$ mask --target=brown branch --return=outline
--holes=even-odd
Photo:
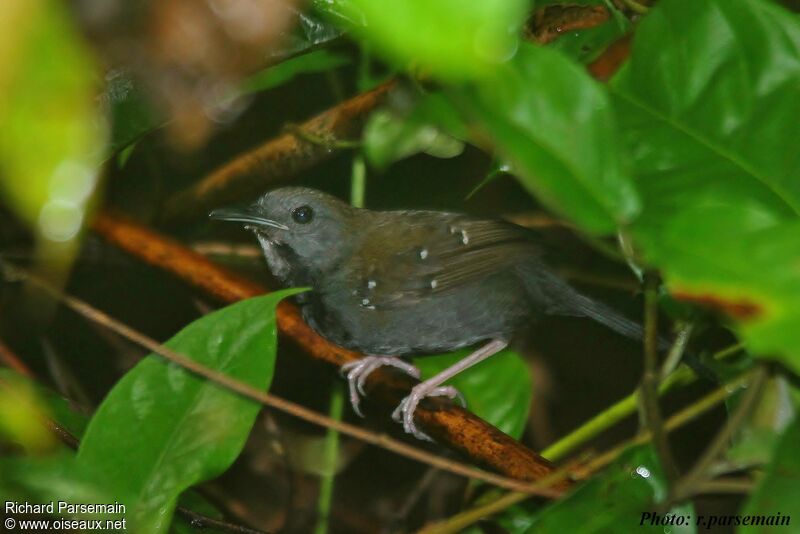
[[[604,52],[587,66],[587,69],[592,76],[599,81],[604,82],[608,81],[617,71],[628,58],[630,53],[632,34],[624,36],[608,46]]]
[[[523,34],[526,39],[541,44],[546,44],[552,42],[566,32],[592,28],[603,24],[611,17],[607,8],[601,5],[553,4],[535,10],[529,18],[523,28]]]
[[[658,368],[658,294],[659,280],[657,274],[647,271],[644,276],[645,314],[644,337],[644,370],[640,388],[640,397],[645,423],[652,436],[653,445],[667,480],[671,482],[675,480],[679,473],[669,443],[666,431],[664,427],[659,400],[659,382],[660,376]]]
[[[32,373],[30,369],[4,342],[0,340],[0,362],[1,362],[11,369],[24,376],[32,378]]]
[[[315,424],[332,429],[365,442],[458,475],[483,481],[497,486],[538,495],[552,497],[560,496],[562,491],[541,485],[523,483],[517,480],[482,471],[436,455],[399,441],[326,416],[297,404],[264,392],[259,389],[200,363],[183,354],[177,352],[128,326],[78,298],[66,294],[56,287],[28,272],[1,259],[0,266],[4,275],[10,274],[24,279],[57,301],[62,303],[82,316],[155,353],[186,370],[226,388],[244,397]]]
[[[179,192],[168,199],[164,207],[163,218],[169,221],[185,220],[205,213],[217,206],[256,196],[279,180],[290,177],[332,156],[341,146],[337,145],[336,140],[358,137],[368,114],[385,100],[386,95],[396,82],[392,80],[364,93],[355,96],[299,125],[296,129],[308,135],[300,135],[296,132],[287,131],[255,148],[237,156],[185,190]],[[312,142],[310,138],[320,139],[326,142]]]
[[[186,282],[224,302],[232,302],[267,292],[266,288],[222,268],[180,244],[122,216],[102,211],[92,224],[92,228],[108,241],[149,264],[170,272]],[[554,471],[551,463],[523,445],[464,409],[443,401],[432,399],[419,407],[416,413],[417,423],[441,444],[465,455],[475,463],[516,479],[537,481]],[[284,301],[277,308],[278,330],[313,357],[338,366],[361,357],[357,353],[335,346],[314,332],[302,319],[296,306]],[[410,377],[380,370],[371,375],[367,385],[370,399],[378,400],[382,409],[387,415],[417,382]]]

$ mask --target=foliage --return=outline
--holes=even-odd
[[[665,526],[654,520],[655,511],[666,496],[668,487],[654,450],[649,446],[635,448],[626,452],[601,475],[577,488],[570,496],[532,514],[520,508],[506,512],[500,523],[511,532],[552,533],[567,530],[592,532],[623,533],[639,527],[644,532],[663,532]],[[688,519],[694,514],[690,505],[659,514],[663,516],[679,516],[684,519],[679,523],[669,523],[670,532],[695,533],[694,523]]]
[[[11,1],[0,16],[0,33],[4,34],[0,46],[0,122],[3,126],[0,136],[0,188],[12,201],[10,205],[17,215],[35,228],[45,242],[68,242],[74,239],[81,227],[88,201],[96,187],[97,171],[105,136],[102,116],[94,101],[94,67],[84,44],[77,39],[76,32],[62,3],[49,0]]]

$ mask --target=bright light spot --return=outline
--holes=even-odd
[[[67,241],[75,237],[80,229],[83,218],[83,209],[76,203],[64,200],[52,200],[43,206],[39,214],[39,228],[44,237],[52,241],[62,242]]]
[[[640,466],[636,468],[636,473],[642,477],[643,478],[649,478],[650,476],[650,472],[647,468],[643,466]]]
[[[53,173],[50,183],[50,198],[54,201],[61,201],[79,204],[87,200],[93,191],[95,186],[97,177],[96,172],[89,167],[80,163],[73,161],[65,161],[58,166]]]

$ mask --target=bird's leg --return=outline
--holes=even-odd
[[[366,356],[358,360],[345,364],[340,368],[340,372],[347,377],[351,404],[354,410],[359,416],[364,417],[360,409],[360,396],[365,395],[364,385],[368,376],[379,367],[384,366],[391,366],[399,369],[412,377],[419,379],[420,373],[418,369],[411,364],[397,357],[391,356]]]
[[[433,441],[429,436],[417,429],[413,419],[415,410],[422,399],[432,396],[446,396],[453,398],[459,394],[454,388],[441,385],[462,371],[486,359],[507,347],[508,341],[498,339],[489,342],[455,364],[414,387],[411,392],[400,404],[391,415],[395,420],[403,423],[405,431],[412,434],[419,439]]]

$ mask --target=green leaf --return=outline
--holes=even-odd
[[[450,158],[460,155],[464,147],[463,143],[452,137],[442,132],[435,126],[412,117],[403,118],[395,115],[388,111],[377,111],[371,115],[364,132],[364,145],[365,154],[373,166],[383,168],[394,162],[423,152],[435,157]]]
[[[459,374],[447,383],[454,386],[465,396],[469,410],[511,436],[520,439],[528,417],[532,397],[532,382],[529,370],[524,360],[514,351],[504,350],[478,365]],[[423,379],[429,378],[457,362],[469,354],[469,350],[462,350],[453,353],[415,358],[414,363],[421,371]]]
[[[348,64],[349,60],[346,56],[325,50],[319,50],[284,61],[274,66],[265,69],[253,75],[243,82],[242,89],[244,94],[262,91],[276,87],[288,82],[300,74],[323,72]]]
[[[67,400],[49,388],[45,387],[30,379],[17,373],[10,369],[0,368],[0,382],[7,384],[23,384],[34,391],[41,403],[46,409],[51,417],[75,437],[80,438],[83,434],[88,422],[88,416],[77,411]]]
[[[285,32],[280,39],[280,47],[270,50],[270,55],[277,60],[282,60],[302,54],[309,53],[315,49],[329,44],[343,35],[345,31],[339,26],[349,26],[349,21],[343,20],[336,16],[335,0],[313,0],[309,9],[297,13],[296,25],[289,32]],[[340,24],[332,23],[327,19],[335,19]]]
[[[146,133],[164,124],[165,119],[157,114],[146,97],[139,83],[135,81],[131,74],[123,70],[113,70],[106,74],[107,82],[103,98],[111,118],[112,132],[108,151],[109,155],[130,147]]]
[[[629,64],[613,83],[613,92],[648,210],[653,218],[680,207],[679,201],[691,196],[695,203],[748,199],[751,203],[782,217],[800,214],[800,182],[795,178],[800,161],[791,132],[799,133],[800,99],[796,98],[800,82],[800,26],[796,17],[765,0],[715,0],[688,3],[682,0],[661,1],[646,17],[637,31]]]
[[[72,240],[81,228],[87,201],[95,189],[98,167],[103,154],[105,139],[104,123],[95,103],[94,84],[95,68],[64,4],[55,0],[31,0],[5,3],[0,18],[0,104],[0,187],[8,197],[10,207],[47,240],[61,242]]]
[[[741,426],[731,446],[726,452],[726,458],[736,465],[749,466],[767,463],[771,457],[779,437],[796,415],[796,411],[792,402],[789,383],[783,376],[776,376],[769,379],[761,396],[753,412]],[[744,391],[726,399],[726,406],[729,412],[736,408]]]
[[[517,31],[524,20],[529,4],[528,0],[483,0],[479,2],[463,2],[459,0],[410,0],[392,3],[389,12],[384,0],[339,0],[331,2],[318,0],[314,5],[335,12],[339,17],[354,21],[353,32],[363,37],[388,59],[405,66],[410,63],[427,71],[434,76],[450,80],[472,78],[485,75],[513,54],[518,40]]]
[[[539,534],[573,532],[601,532],[605,533],[656,532],[663,534],[668,528],[671,533],[695,533],[693,512],[691,506],[683,506],[655,516],[658,502],[666,497],[667,486],[652,447],[646,446],[629,450],[603,472],[578,488],[568,496],[537,512],[526,515],[518,508],[500,518],[500,523],[512,533],[527,532]]]
[[[95,474],[111,487],[134,496],[127,504],[128,519],[142,532],[162,532],[168,527],[178,495],[191,485],[218,475],[226,469],[239,454],[261,405],[195,375],[152,354],[126,374],[107,396],[92,419],[79,449],[77,461],[87,471]],[[231,377],[262,389],[269,387],[273,371],[276,347],[275,307],[279,300],[299,291],[288,290],[242,301],[210,314],[192,323],[167,342],[167,346]]]
[[[125,513],[115,513],[113,509],[94,513],[69,513],[69,509],[58,513],[57,503],[61,501],[71,504],[113,504],[126,501],[123,491],[110,491],[95,479],[77,467],[71,452],[62,451],[62,453],[45,457],[9,457],[0,459],[0,492],[5,500],[41,504],[54,503],[54,515],[60,517],[92,517],[103,520],[119,520],[127,518]]]
[[[688,3],[677,0],[664,0],[651,11],[638,29],[630,62],[613,83],[614,99],[642,198],[643,212],[631,229],[634,240],[647,261],[663,270],[668,287],[678,298],[713,305],[739,321],[739,330],[754,353],[778,355],[796,369],[800,368],[800,275],[795,266],[800,262],[798,214],[800,210],[800,181],[796,180],[800,159],[794,140],[800,132],[796,117],[800,116],[800,24],[795,16],[763,0],[716,0]]]
[[[800,457],[797,453],[797,446],[800,441],[800,418],[795,418],[794,422],[788,427],[781,437],[772,461],[768,466],[764,477],[743,509],[743,516],[753,516],[766,522],[759,525],[747,525],[738,530],[743,533],[779,532],[794,533],[800,532],[795,514],[800,500]],[[791,520],[788,524],[778,522]]]
[[[513,62],[498,70],[497,78],[477,86],[477,90],[452,93],[462,110],[474,119],[493,143],[499,153],[510,162],[523,185],[552,209],[572,219],[590,233],[599,234],[614,232],[618,225],[627,223],[637,214],[639,206],[637,194],[622,162],[610,102],[602,87],[588,76],[582,68],[558,52],[530,45],[523,45]]]

